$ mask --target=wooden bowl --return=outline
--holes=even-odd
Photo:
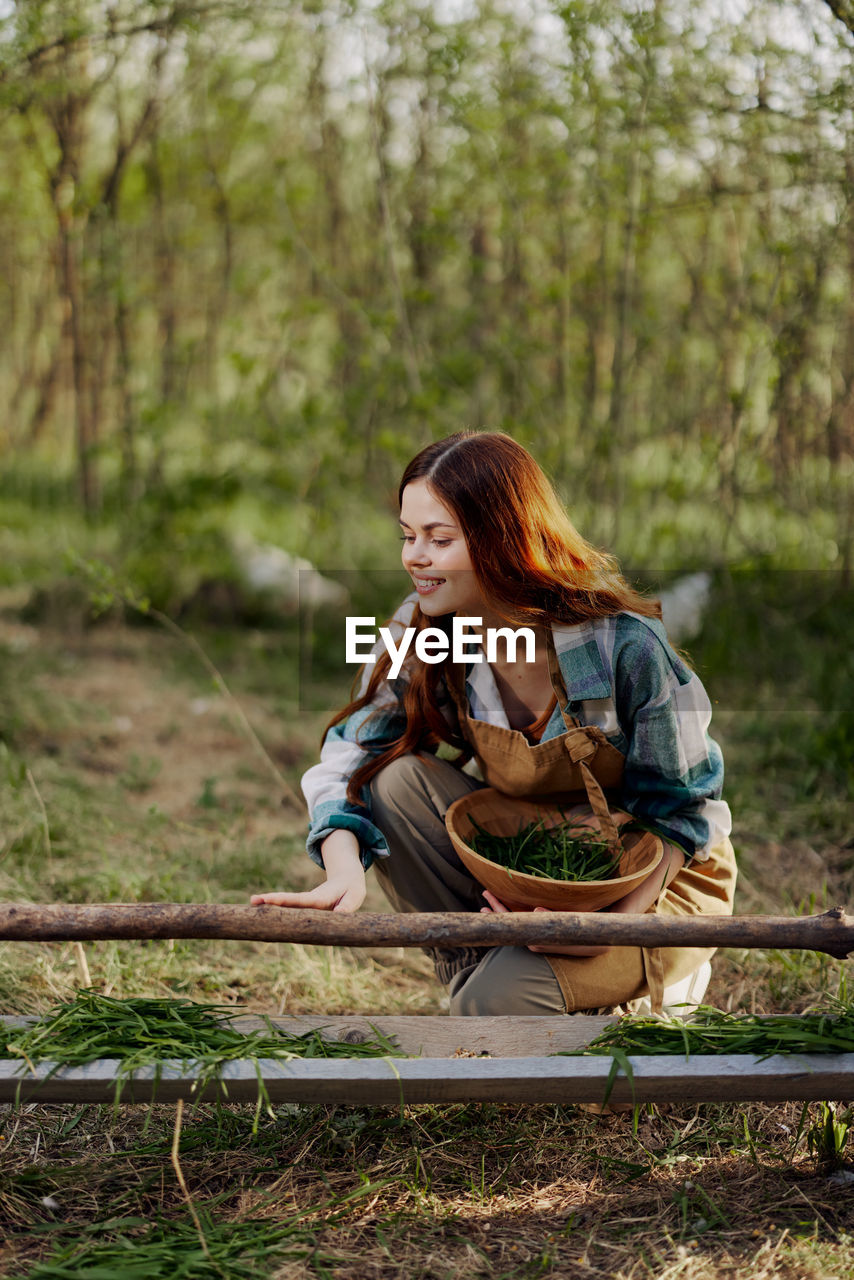
[[[456,800],[446,812],[445,821],[454,848],[471,875],[511,910],[531,910],[535,905],[558,911],[595,911],[613,904],[653,872],[663,859],[662,841],[652,833],[641,831],[628,832],[623,839],[625,851],[619,865],[619,875],[607,880],[593,881],[561,881],[510,870],[477,854],[467,841],[475,834],[472,817],[489,833],[506,836],[516,834],[520,826],[542,818],[551,827],[565,821],[561,808],[553,803],[508,796],[491,788],[482,788]],[[623,811],[614,809],[615,822],[632,817]],[[598,821],[593,818],[594,828],[598,830]]]

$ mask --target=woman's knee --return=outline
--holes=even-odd
[[[456,768],[452,763],[429,754],[410,754],[393,759],[370,782],[370,793],[372,812],[412,814],[414,806],[424,806],[424,811],[435,812],[442,819],[447,808],[455,799],[479,787],[482,783]]]
[[[460,984],[450,983],[450,1014],[456,1016],[534,1016],[566,1013],[566,1007],[557,978],[545,957],[522,948],[503,947],[490,950],[476,967],[463,975]]]
[[[391,761],[372,779],[369,786],[372,806],[386,806],[397,807],[403,797],[410,795],[425,766],[423,759],[413,754],[406,754]]]

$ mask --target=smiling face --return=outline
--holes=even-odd
[[[425,480],[419,479],[407,484],[402,495],[400,522],[403,536],[402,563],[414,582],[422,612],[430,617],[452,613],[473,616],[484,616],[486,604],[474,573],[463,531],[452,512],[437,498]]]

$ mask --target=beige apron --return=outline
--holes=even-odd
[[[590,773],[617,805],[625,758],[597,726],[582,726],[568,714],[568,697],[551,637],[549,635],[549,667],[552,684],[567,730],[544,742],[531,745],[522,732],[474,719],[469,713],[464,695],[453,677],[447,683],[457,708],[462,733],[472,748],[485,782],[506,795],[591,803],[597,813],[601,807],[599,787],[589,785]],[[661,1010],[664,989],[693,973],[714,954],[714,948],[642,948],[642,979],[636,961],[637,948],[613,947],[604,955],[586,958],[554,955],[545,957],[555,973],[568,1010],[597,1008],[607,1004],[623,1004],[649,993],[653,1009]],[[732,914],[736,872],[734,852],[728,839],[712,847],[707,862],[691,862],[681,869],[648,910],[663,915]]]

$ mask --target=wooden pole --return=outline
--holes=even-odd
[[[473,913],[350,914],[260,906],[161,903],[111,904],[0,904],[0,941],[81,941],[89,939],[227,939],[363,947],[437,947],[570,944],[661,947],[676,946],[797,949],[817,951],[845,959],[854,949],[854,918],[837,908],[813,917],[709,916],[671,917],[609,913],[515,913],[500,915]]]

